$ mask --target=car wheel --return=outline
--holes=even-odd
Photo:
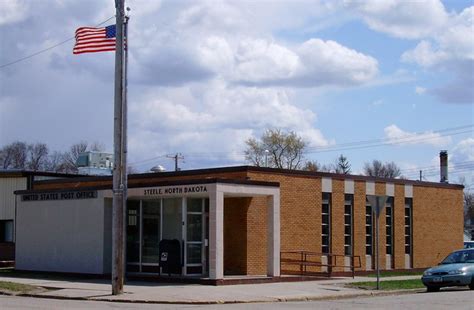
[[[438,292],[440,289],[440,287],[432,286],[427,286],[427,292]]]

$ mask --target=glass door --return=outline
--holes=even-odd
[[[185,238],[186,242],[185,255],[185,267],[186,275],[198,275],[200,276],[206,273],[206,243],[205,245],[206,231],[205,204],[208,199],[196,198],[188,198],[186,201],[186,234]]]
[[[158,270],[159,256],[160,228],[161,200],[142,200],[142,238],[141,261],[141,272],[152,272],[156,273],[160,271]]]

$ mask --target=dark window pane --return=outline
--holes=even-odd
[[[372,213],[372,209],[371,206],[366,206],[366,214],[371,214]]]
[[[410,236],[405,236],[405,244],[410,244]]]
[[[344,218],[345,224],[351,224],[351,215],[345,215]]]
[[[187,201],[187,212],[202,212],[202,199],[190,198],[188,198]]]
[[[371,245],[372,243],[372,237],[370,236],[366,236],[366,243],[367,245]]]
[[[344,251],[345,249],[345,255],[352,255],[352,247],[350,246],[345,246]]]
[[[390,226],[388,227],[386,227],[386,233],[387,237],[389,235],[391,235],[392,231]]]
[[[350,205],[345,205],[345,214],[352,214],[352,209]]]
[[[351,226],[345,226],[344,233],[348,235],[350,235],[352,233],[351,228]]]
[[[322,253],[329,253],[329,246],[322,246]]]
[[[329,234],[329,227],[327,225],[323,225],[322,228],[322,234],[327,235]]]
[[[330,200],[331,196],[331,194],[329,193],[324,192],[323,194],[322,192],[322,199],[325,200]]]
[[[405,235],[410,235],[410,228],[411,227],[407,226],[405,228]]]
[[[410,246],[405,246],[405,254],[411,254],[411,251]]]
[[[201,244],[187,244],[187,263],[190,264],[198,264],[202,262],[202,248]]]
[[[370,226],[366,226],[366,233],[367,235],[371,235],[372,233],[372,227]]]
[[[329,245],[329,236],[322,236],[322,245]]]
[[[410,209],[409,208],[405,208],[405,216],[408,217],[410,216]]]
[[[201,241],[202,239],[202,215],[200,214],[188,214],[187,217],[187,240],[190,241]]]
[[[405,218],[405,225],[409,226],[410,224],[410,219],[406,217]]]
[[[202,266],[190,266],[192,267],[187,267],[187,274],[202,274]]]
[[[372,224],[372,217],[370,216],[366,216],[366,224],[372,225],[370,224]]]
[[[323,204],[322,207],[322,213],[324,213],[328,214],[329,212],[329,205],[327,204]]]
[[[392,247],[391,246],[387,246],[386,249],[386,254],[387,254],[391,255],[392,253]]]
[[[386,239],[386,244],[388,245],[392,244],[392,240],[390,236],[387,236]]]
[[[386,215],[388,216],[392,214],[392,208],[390,207],[386,207]]]
[[[351,236],[346,236],[344,237],[345,243],[346,245],[350,245],[351,243]]]
[[[329,215],[326,214],[322,216],[322,222],[326,224],[329,224]]]
[[[366,255],[372,255],[372,247],[370,246],[366,246]]]

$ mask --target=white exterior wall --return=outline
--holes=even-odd
[[[110,253],[104,253],[104,248],[110,248],[106,240],[109,236],[103,226],[107,225],[104,218],[105,206],[103,195],[99,190],[98,198],[92,199],[45,201],[22,201],[18,195],[16,242],[16,268],[20,270],[48,271],[97,274],[101,274],[109,272],[107,261],[110,261]]]
[[[7,178],[0,178],[0,220],[14,220],[15,216],[15,198],[14,191],[19,190],[25,190],[27,186],[27,177],[9,177]]]

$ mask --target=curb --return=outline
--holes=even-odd
[[[321,296],[304,296],[298,297],[276,298],[245,300],[222,300],[200,301],[191,301],[147,300],[119,299],[110,298],[104,299],[97,299],[97,297],[72,297],[62,296],[42,295],[31,293],[23,293],[17,294],[1,291],[0,290],[0,295],[41,298],[47,299],[68,300],[90,301],[109,302],[127,303],[134,304],[165,304],[198,305],[225,304],[237,304],[264,303],[287,302],[296,302],[315,301],[357,298],[400,295],[419,293],[425,291],[424,289],[410,289],[408,290],[382,291],[370,291],[343,295]]]

